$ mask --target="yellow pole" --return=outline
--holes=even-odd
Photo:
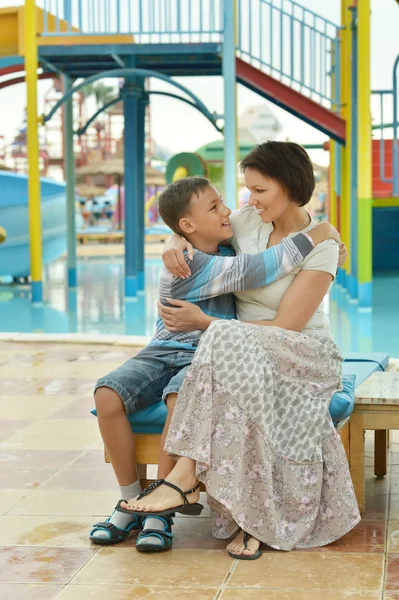
[[[344,265],[340,282],[345,287],[347,287],[347,278],[350,274],[350,264],[351,242],[350,236],[351,226],[351,206],[350,202],[351,194],[351,153],[350,149],[351,131],[351,35],[350,27],[351,15],[349,10],[352,0],[341,0],[341,25],[345,28],[341,30],[341,51],[342,55],[341,64],[341,97],[342,107],[341,114],[346,123],[346,144],[341,150],[341,211],[340,215],[341,227],[341,237],[347,247],[348,253],[348,257]]]
[[[329,180],[329,220],[334,227],[337,227],[337,206],[336,183],[336,169],[337,167],[336,154],[339,148],[333,139],[330,139],[329,147],[330,157]],[[336,90],[336,82],[337,74],[335,70],[335,66],[337,63],[334,51],[332,49],[332,63],[331,86],[331,92],[332,98],[335,98]],[[337,107],[334,102],[332,105],[332,110],[336,111]]]
[[[329,180],[329,219],[331,224],[335,227],[337,227],[337,207],[336,184],[336,153],[339,148],[334,140],[330,139],[329,147],[330,157]]]
[[[367,308],[372,307],[372,176],[372,155],[371,140],[372,136],[370,104],[371,91],[370,72],[371,53],[370,48],[370,0],[358,0],[358,123],[357,157],[358,161],[358,228],[357,253],[359,306]]]
[[[27,94],[27,139],[28,173],[29,221],[30,257],[32,284],[32,303],[42,303],[43,299],[42,282],[42,239],[41,216],[40,187],[39,154],[37,95],[37,70],[38,60],[37,41],[36,4],[35,0],[25,0],[24,29],[25,53],[26,86]]]

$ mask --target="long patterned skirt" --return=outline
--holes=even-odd
[[[181,388],[165,447],[172,455],[189,457],[197,462],[197,477],[206,487],[211,508],[213,533],[217,538],[229,538],[239,527],[273,548],[288,550],[326,545],[343,536],[359,522],[360,517],[343,446],[330,417],[329,406],[332,395],[341,386],[342,354],[330,338],[307,335],[278,328],[257,326],[234,321],[214,322],[202,338],[190,369]]]

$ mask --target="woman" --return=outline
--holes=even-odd
[[[260,557],[260,542],[281,550],[321,546],[332,542],[348,532],[359,522],[360,517],[343,447],[329,414],[330,397],[341,385],[342,355],[333,341],[321,304],[336,273],[339,245],[328,240],[315,248],[296,271],[268,287],[236,294],[237,315],[241,321],[220,321],[211,325],[203,336],[178,398],[165,448],[180,459],[167,480],[126,505],[127,509],[139,514],[181,512],[194,514],[200,510],[198,480],[206,485],[212,512],[213,532],[216,537],[227,538],[239,529],[238,535],[227,548],[232,556],[248,560]],[[237,252],[257,253],[280,242],[282,238],[300,231],[306,232],[316,225],[304,208],[310,199],[314,188],[313,168],[306,152],[294,143],[268,142],[254,149],[243,161],[241,166],[250,195],[249,205],[238,211],[231,217],[234,233],[232,243]]]

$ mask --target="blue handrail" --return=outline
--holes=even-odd
[[[239,0],[239,35],[238,54],[245,60],[267,72],[274,77],[279,77],[281,81],[338,112],[340,108],[340,87],[336,85],[336,93],[332,93],[331,76],[334,69],[339,82],[340,56],[340,27],[310,10],[291,0]]]
[[[395,61],[393,69],[393,85],[392,89],[373,90],[372,94],[378,97],[379,103],[379,121],[380,125],[375,127],[380,133],[379,143],[380,155],[380,178],[383,183],[392,183],[392,193],[394,197],[399,197],[399,142],[398,138],[399,130],[399,121],[398,119],[399,109],[398,78],[399,58],[399,54]],[[392,143],[392,177],[387,177],[385,173],[385,150],[384,123],[392,121],[388,118],[384,118],[384,112],[387,108],[385,100],[387,97],[391,102],[393,119],[392,120],[393,136]]]

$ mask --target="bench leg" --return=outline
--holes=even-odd
[[[363,427],[363,415],[354,412],[351,417],[350,426],[350,469],[354,488],[360,512],[364,514],[365,508],[365,469]]]
[[[382,478],[386,476],[387,472],[387,461],[388,435],[386,430],[375,430],[375,438],[374,461],[374,473],[378,478]]]

